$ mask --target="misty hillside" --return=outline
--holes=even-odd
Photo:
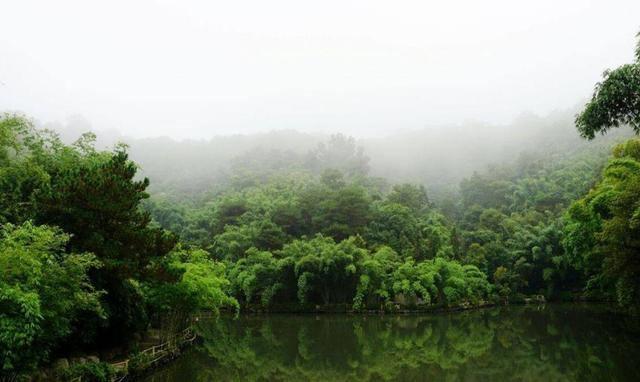
[[[192,195],[202,192],[214,192],[221,189],[240,173],[250,173],[264,180],[275,173],[293,170],[316,172],[326,168],[345,169],[353,159],[361,173],[383,178],[390,183],[410,182],[423,184],[433,193],[456,190],[460,181],[474,173],[486,170],[488,166],[512,163],[525,154],[564,156],[579,148],[593,146],[609,146],[621,136],[629,136],[627,131],[616,131],[596,142],[586,141],[575,134],[575,110],[563,110],[542,117],[529,113],[524,113],[510,124],[501,126],[477,123],[470,123],[453,126],[429,127],[419,130],[400,130],[382,137],[351,137],[344,135],[318,134],[305,133],[294,130],[279,130],[263,133],[217,136],[208,140],[187,140],[179,141],[166,137],[135,139],[108,132],[98,132],[98,144],[105,148],[120,140],[129,145],[131,158],[139,164],[142,174],[150,179],[152,191]],[[60,133],[63,139],[70,143],[84,130],[91,130],[91,124],[78,118],[63,125],[47,125]],[[320,147],[330,151],[324,154],[330,162],[318,165],[313,163]]]

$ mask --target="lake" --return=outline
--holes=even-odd
[[[200,322],[198,326],[201,342],[188,350],[179,358],[143,380],[150,382],[173,381],[575,381],[640,381],[640,332],[637,319],[609,312],[604,305],[550,304],[537,306],[514,306],[453,313],[424,315],[286,315],[282,314],[241,316],[236,319],[228,317]]]

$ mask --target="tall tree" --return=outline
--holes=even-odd
[[[41,199],[36,221],[42,224],[56,225],[72,235],[68,245],[72,251],[94,253],[105,266],[91,275],[96,287],[108,291],[105,301],[110,320],[110,327],[118,333],[140,329],[146,326],[146,314],[143,309],[142,295],[135,281],[143,277],[145,270],[151,259],[162,256],[171,250],[175,244],[175,238],[161,229],[150,227],[150,215],[141,209],[140,203],[149,196],[145,191],[149,183],[148,179],[136,180],[137,166],[129,160],[125,147],[118,147],[112,152],[97,152],[93,148],[90,136],[76,143],[75,147],[62,146],[49,154],[45,166],[51,177],[51,192]]]
[[[638,38],[638,43],[635,54],[636,58],[635,62],[621,66],[614,70],[608,70],[604,72],[603,81],[597,84],[592,98],[581,113],[576,117],[576,124],[581,135],[586,138],[593,139],[596,133],[605,133],[611,128],[626,124],[630,125],[636,134],[640,134],[640,32]]]

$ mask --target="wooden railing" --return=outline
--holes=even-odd
[[[174,349],[178,346],[186,342],[191,342],[196,338],[191,329],[192,328],[187,328],[178,334],[174,335],[163,343],[149,347],[138,354],[142,355],[151,356],[153,359],[148,364],[152,364],[168,355],[170,351]],[[129,361],[128,359],[112,365],[116,368],[127,369]]]
[[[152,359],[145,364],[148,367],[161,360],[172,353],[170,352],[179,346],[184,344],[193,342],[197,336],[193,332],[191,328],[187,328],[181,332],[171,337],[166,341],[160,344],[152,346],[141,351],[138,355],[148,356]],[[110,364],[116,371],[118,376],[114,377],[111,381],[118,381],[122,380],[127,376],[129,367],[130,359],[125,359],[125,360]],[[82,382],[78,378],[78,381],[72,381],[75,382]]]
[[[160,344],[152,346],[141,351],[138,355],[148,356],[152,359],[146,363],[146,367],[150,366],[171,354],[171,350],[175,350],[178,346],[193,342],[197,336],[190,327],[181,332],[172,336],[166,341]],[[112,381],[116,382],[124,380],[128,374],[130,359],[126,359],[121,361],[109,364],[116,370],[116,376],[112,377]],[[82,377],[77,377],[69,381],[72,382],[82,382]]]

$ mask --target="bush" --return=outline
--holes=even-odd
[[[129,358],[128,371],[130,375],[139,375],[143,373],[146,369],[150,361],[152,361],[152,357],[150,355],[142,353],[138,353]]]
[[[110,382],[112,378],[116,373],[115,369],[109,363],[103,362],[92,363],[77,363],[68,368],[63,371],[63,378],[66,380],[72,380],[75,378],[81,377],[83,382],[89,381],[90,382]]]

